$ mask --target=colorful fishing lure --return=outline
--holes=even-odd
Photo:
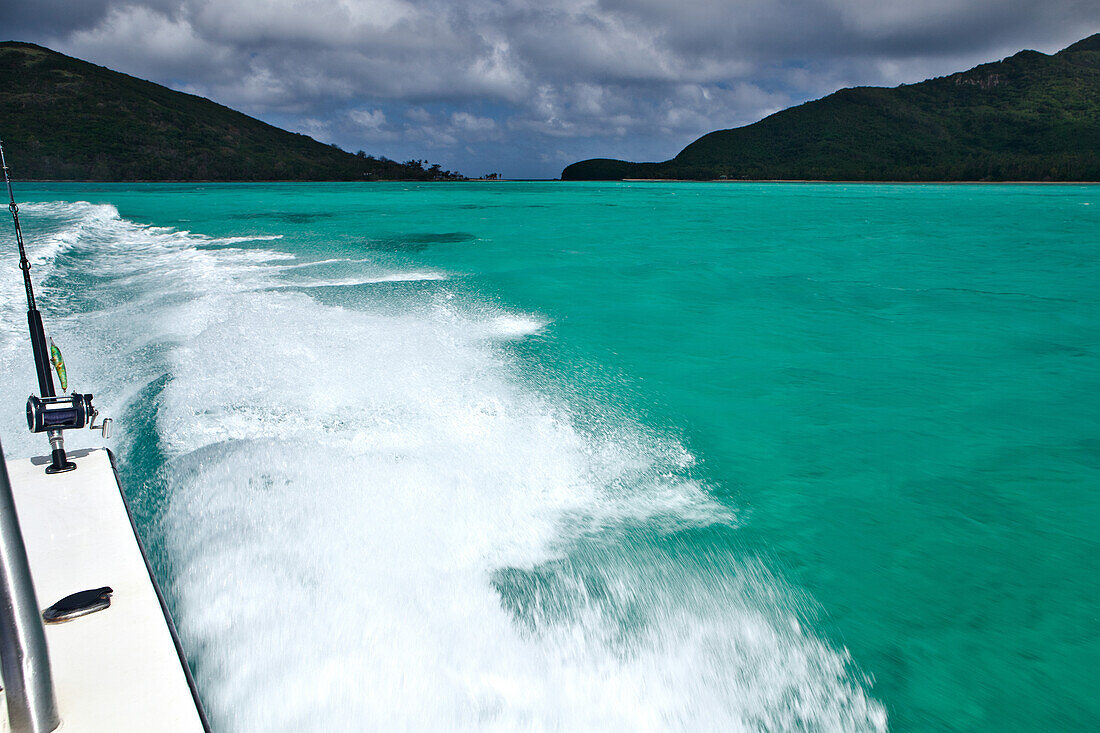
[[[51,336],[49,341],[50,349],[50,358],[59,380],[62,392],[67,391],[67,375],[66,368],[62,354],[60,350],[53,341]]]

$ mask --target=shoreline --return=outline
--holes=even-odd
[[[947,180],[907,181],[886,179],[882,180],[869,179],[853,180],[818,179],[667,179],[631,178],[605,182],[666,182],[689,183],[820,183],[843,184],[885,184],[908,185],[949,185],[953,184],[966,185],[1071,185],[1075,184],[1092,185],[1100,184],[1100,181],[1085,181],[1075,180],[1053,181],[1015,180],[996,181],[980,180]]]
[[[733,184],[756,183],[781,183],[911,185],[1099,185],[1100,180],[1075,180],[1053,181],[1018,180],[995,181],[979,180],[946,180],[912,181],[888,180],[774,179],[680,179],[658,178],[629,178],[610,180],[565,180],[558,178],[502,178],[493,180],[478,179],[428,181],[413,179],[395,179],[368,181],[335,179],[329,180],[292,180],[282,179],[260,180],[204,180],[168,179],[126,180],[20,179],[19,183],[26,184],[46,183],[51,184],[222,184],[331,184],[335,183],[358,184],[398,183],[433,184],[540,182],[555,183],[712,183]]]

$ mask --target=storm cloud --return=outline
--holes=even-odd
[[[426,158],[470,175],[499,171],[510,176],[553,177],[570,161],[600,155],[640,160],[666,159],[703,132],[752,122],[779,109],[856,84],[897,85],[955,71],[1027,48],[1053,52],[1100,29],[1100,5],[1093,0],[967,0],[682,0],[264,0],[38,0],[34,2],[0,2],[8,38],[39,43],[74,56],[202,96],[320,140],[399,159]]]

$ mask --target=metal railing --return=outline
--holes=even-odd
[[[3,452],[0,445],[0,672],[5,690],[9,722],[13,733],[48,733],[59,727],[59,719],[42,619],[32,580]]]

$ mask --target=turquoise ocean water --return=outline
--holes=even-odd
[[[94,392],[120,427],[112,445],[216,730],[816,730],[981,731],[1093,730],[1100,715],[1097,693],[1100,493],[1100,187],[961,185],[473,183],[448,185],[20,185],[16,189],[48,329],[65,351],[73,388]],[[9,457],[44,448],[24,429],[22,401],[34,386],[13,239],[5,234],[0,431]]]

